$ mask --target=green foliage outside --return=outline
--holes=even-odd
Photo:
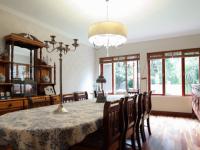
[[[192,84],[200,83],[199,82],[199,58],[197,57],[189,57],[191,58],[186,58],[185,61],[185,88],[186,94],[190,94],[192,89],[191,83]]]
[[[134,74],[133,69],[133,61],[132,64],[127,64],[127,72],[128,84],[127,82],[128,86],[128,90],[130,88],[133,88],[134,83],[133,76],[133,72]]]
[[[182,70],[181,72],[181,58],[167,58],[169,59],[165,59],[165,70],[166,70],[165,72],[166,82],[170,84],[181,84],[182,80],[181,75]]]
[[[127,90],[126,89],[126,64],[123,62],[118,62],[116,63],[115,64],[115,80],[116,90],[121,89]],[[128,88],[133,88],[134,83],[133,82],[133,65],[127,64],[127,70]]]
[[[151,67],[150,72],[151,80],[151,84],[162,84],[162,61],[159,59],[155,59],[157,60],[152,60],[150,64]]]
[[[126,87],[122,87],[126,84],[125,83],[126,78],[125,77],[126,73],[124,72],[126,72],[125,67],[126,66],[125,63],[121,62],[117,62],[116,64],[115,62],[115,80],[116,90],[123,88],[123,89]]]

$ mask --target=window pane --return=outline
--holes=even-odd
[[[116,62],[118,63],[114,63],[114,69],[115,67],[114,71],[115,75],[114,74],[115,78],[114,78],[115,80],[115,92],[118,93],[125,92],[126,90],[126,67],[125,62]]]
[[[138,84],[137,89],[140,89],[140,64],[138,60],[138,77],[137,81],[138,79]],[[137,62],[136,61],[136,63],[137,63]]]
[[[106,83],[104,84],[103,85],[104,88],[103,88],[105,92],[112,93],[112,63],[106,63],[108,64],[104,64],[103,67],[103,73],[106,80]]]
[[[127,64],[127,86],[129,91],[133,90],[134,89],[138,89],[138,87],[137,83],[138,85],[137,80],[137,61],[128,61]]]
[[[135,85],[134,76],[134,62],[132,61],[128,61],[127,64],[127,84],[128,90],[130,90],[134,89],[134,83]]]
[[[188,57],[186,58],[185,59],[185,94],[191,94],[191,89],[192,91],[191,84],[193,84],[199,83],[199,57]]]
[[[166,59],[165,60],[165,81],[166,91],[166,95],[182,95],[182,75],[181,62],[181,58],[168,58]]]
[[[150,63],[150,73],[151,85],[151,89],[153,94],[161,94],[163,93],[162,88],[162,59],[153,59],[155,60],[151,60]]]

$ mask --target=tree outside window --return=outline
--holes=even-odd
[[[163,93],[162,88],[162,59],[154,59],[156,60],[151,60],[150,63],[150,71],[151,85],[151,89],[153,94],[161,94]]]
[[[126,90],[126,66],[125,62],[116,62],[118,63],[114,63],[115,73],[115,92],[119,93],[127,91]]]
[[[185,58],[185,93],[187,94],[191,94],[192,88],[192,84],[196,84],[199,83],[199,57],[187,57],[189,58]]]

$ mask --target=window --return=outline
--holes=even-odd
[[[112,63],[106,63],[105,65],[104,63],[103,69],[103,73],[106,80],[106,83],[104,85],[104,90],[110,93],[112,93]]]
[[[137,54],[133,55],[119,56],[112,57],[100,58],[101,69],[105,78],[106,78],[106,82],[103,86],[105,92],[112,93],[112,94],[117,93],[125,93],[126,91],[130,91],[134,89],[138,89],[139,87],[139,74],[138,70],[139,66],[139,55]]]
[[[139,61],[128,61],[127,64],[127,87],[128,91],[134,90],[135,89],[139,89],[140,85],[139,79],[140,75],[139,68]]]
[[[114,63],[114,77],[115,85],[114,83],[115,87],[115,92],[117,93],[121,93],[126,92],[126,66],[125,62],[118,62]]]
[[[200,53],[200,49],[189,49],[185,50],[181,50],[162,52],[148,53],[147,55],[149,71],[148,74],[148,81],[149,89],[150,91],[151,89],[153,94],[166,95],[191,95],[192,85],[193,84],[199,83],[199,65]]]
[[[163,93],[162,88],[163,90],[162,85],[163,87],[162,78],[162,59],[154,59],[156,60],[151,60],[150,63],[151,71],[150,75],[151,83],[151,89],[153,94],[161,94]]]
[[[186,58],[185,59],[185,91],[186,95],[192,94],[191,93],[192,89],[191,85],[194,84],[199,83],[199,57],[188,57]]]
[[[181,58],[169,58],[165,59],[165,89],[166,95],[182,95],[182,75],[181,62]]]

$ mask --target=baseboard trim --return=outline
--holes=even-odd
[[[159,116],[157,115],[162,116],[168,116],[177,117],[190,118],[194,118],[194,115],[191,113],[177,112],[162,111],[160,111],[152,110],[151,113],[152,115]]]

